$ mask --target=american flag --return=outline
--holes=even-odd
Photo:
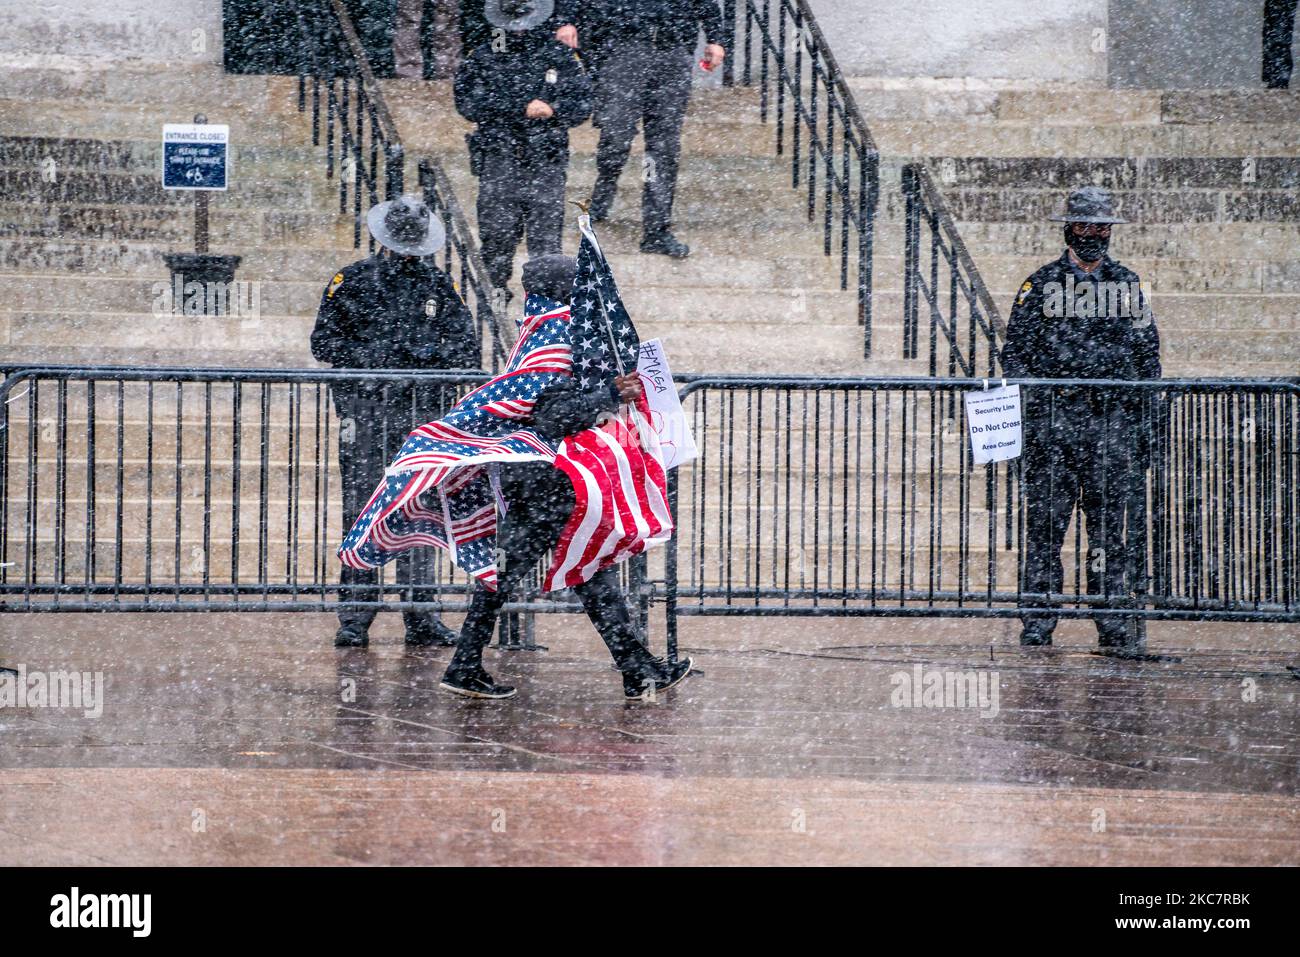
[[[562,532],[543,580],[543,590],[576,586],[608,566],[668,540],[672,532],[663,461],[644,401],[621,407],[615,417],[556,444],[525,425],[538,396],[549,386],[575,373],[585,388],[636,368],[638,339],[594,235],[584,220],[571,320],[570,308],[536,295],[528,297],[517,343],[502,373],[467,395],[444,417],[413,430],[338,550],[341,562],[356,568],[378,568],[409,548],[431,546],[447,550],[455,564],[490,587],[496,587],[496,527],[501,504],[493,490],[490,469],[500,462],[549,461],[570,476],[578,504]]]

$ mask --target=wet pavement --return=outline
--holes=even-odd
[[[1020,651],[1008,623],[930,622],[686,621],[681,641],[703,672],[654,703],[629,703],[586,621],[564,616],[542,620],[547,652],[489,652],[489,669],[521,690],[511,702],[458,699],[436,689],[448,650],[405,650],[394,621],[377,624],[370,650],[335,651],[325,615],[160,615],[0,617],[0,662],[32,674],[62,670],[103,673],[102,714],[48,706],[0,707],[0,834],[0,862],[237,863],[639,863],[804,862],[837,863],[1300,863],[1300,683],[1286,667],[1297,663],[1295,626],[1152,626],[1152,649],[1179,654],[1178,662],[1123,662],[1091,655],[1089,626],[1063,623],[1056,648]]]

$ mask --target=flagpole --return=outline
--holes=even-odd
[[[597,296],[600,304],[601,318],[611,353],[614,357],[617,372],[620,377],[626,374],[605,306],[603,295],[598,289]],[[581,213],[577,221],[579,229],[584,238],[591,242],[601,260],[607,263],[590,223],[590,219],[587,204],[576,201],[569,201],[580,209]]]

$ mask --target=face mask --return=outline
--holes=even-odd
[[[1082,262],[1094,262],[1100,260],[1107,252],[1110,237],[1092,236],[1080,236],[1073,233],[1071,224],[1066,224],[1064,231],[1066,244],[1071,248]]]

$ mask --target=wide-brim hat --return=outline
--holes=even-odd
[[[438,216],[430,210],[422,198],[412,195],[404,195],[396,199],[379,203],[372,207],[367,214],[367,228],[378,243],[395,253],[410,256],[428,256],[443,248],[446,237],[445,228]]]
[[[538,26],[550,19],[555,9],[554,0],[485,0],[484,15],[490,25],[513,32],[521,32]]]
[[[1109,191],[1101,187],[1087,186],[1074,191],[1068,196],[1065,212],[1061,215],[1048,217],[1053,222],[1073,222],[1110,224],[1124,224],[1129,221],[1115,214],[1112,196]]]

